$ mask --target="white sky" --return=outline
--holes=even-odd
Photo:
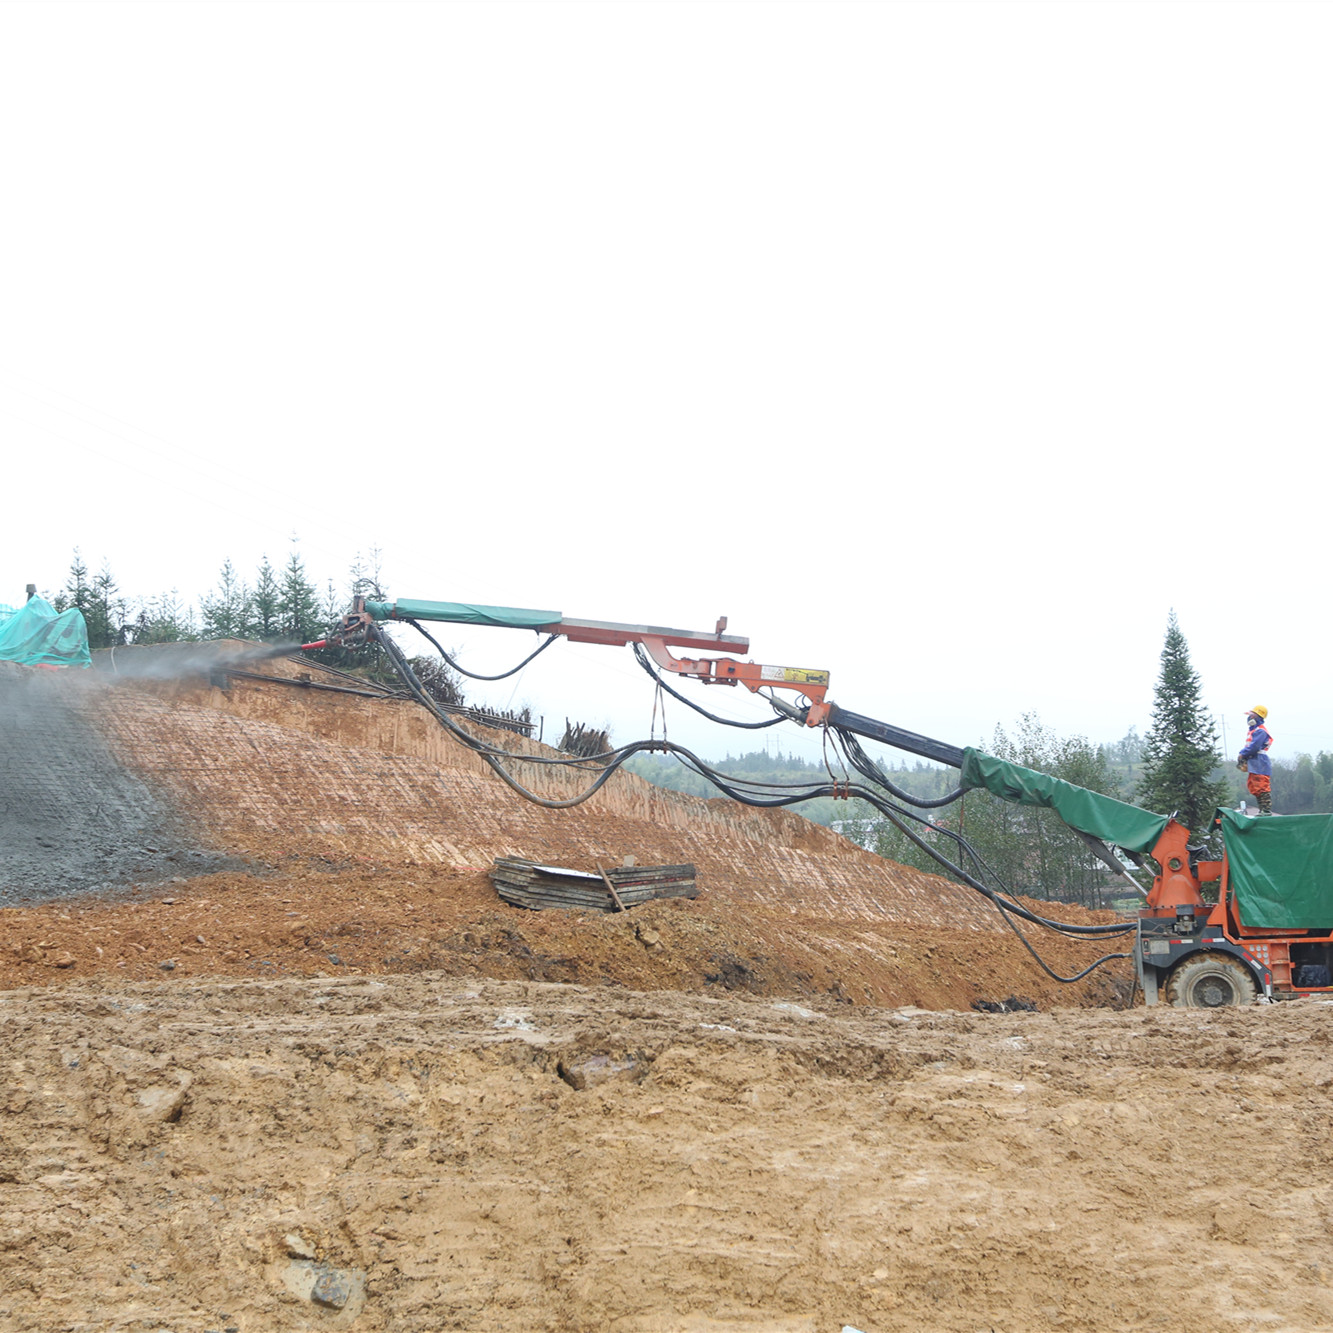
[[[706,630],[723,613],[760,661],[830,668],[839,704],[957,744],[973,743],[1032,709],[1051,727],[1105,741],[1147,726],[1169,608],[1174,607],[1232,751],[1250,704],[1269,705],[1278,754],[1333,748],[1327,580],[1333,227],[1331,7],[1267,4],[0,4],[0,241],[0,419],[11,505],[0,539],[1,601],[62,584],[75,546],[133,594],[206,592],[226,557],[248,576],[263,554],[282,564],[295,534],[312,577],[342,581],[356,551],[379,545],[389,595],[478,601]],[[648,735],[653,692],[627,651],[562,645],[480,701],[528,703],[558,731],[565,716],[612,725],[617,741]],[[501,669],[532,645],[530,635],[446,627],[443,638],[481,669]],[[672,703],[669,734],[714,757],[779,739],[696,724]],[[714,710],[761,718],[763,704],[719,689],[698,695]],[[779,727],[783,747],[817,755],[817,738]]]

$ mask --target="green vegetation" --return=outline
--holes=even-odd
[[[357,594],[379,596],[379,551],[372,549],[368,561],[359,554],[353,564],[345,593],[328,581],[322,600],[295,547],[280,572],[263,556],[252,582],[246,583],[229,559],[223,562],[216,587],[198,598],[198,612],[174,590],[144,598],[123,597],[106,561],[94,576],[76,547],[65,584],[55,592],[42,594],[59,611],[77,607],[86,619],[91,649],[230,638],[292,645],[322,639],[341,618]],[[401,683],[380,648],[376,645],[353,652],[336,646],[310,653],[313,660],[360,677],[396,687]],[[409,659],[425,690],[442,705],[467,708],[460,677],[435,655]],[[532,721],[529,710],[486,714],[489,718],[527,728]]]
[[[1201,681],[1190,663],[1187,643],[1172,610],[1161,656],[1161,669],[1155,693],[1151,726],[1145,741],[1143,767],[1135,792],[1136,803],[1162,814],[1171,814],[1192,831],[1202,833],[1210,828],[1214,810],[1228,800],[1228,785],[1217,773],[1221,763],[1213,720],[1201,704]]]
[[[1091,854],[1081,838],[1061,822],[1053,810],[1012,804],[978,789],[942,811],[924,812],[932,822],[926,825],[908,824],[919,837],[954,864],[960,864],[960,852],[950,833],[962,833],[991,872],[981,878],[1034,898],[1080,903],[1098,909],[1123,895],[1125,887]],[[1093,746],[1085,737],[1059,737],[1030,712],[1021,716],[1014,736],[997,727],[987,753],[1107,795],[1120,796],[1120,784],[1107,759],[1107,747]],[[843,831],[887,859],[939,874],[948,874],[939,863],[888,820],[868,808],[866,818]],[[962,865],[975,875],[975,867]]]

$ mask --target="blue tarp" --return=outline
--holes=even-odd
[[[59,613],[41,597],[33,596],[11,616],[0,622],[0,660],[29,665],[68,666],[91,667],[86,622],[77,608]]]

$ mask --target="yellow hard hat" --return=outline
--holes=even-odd
[[[1260,704],[1248,710],[1249,713],[1257,716],[1262,720],[1266,720],[1268,713],[1268,709]]]

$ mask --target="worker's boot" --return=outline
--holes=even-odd
[[[1271,791],[1263,791],[1256,794],[1261,816],[1271,816],[1273,813],[1272,808]]]

